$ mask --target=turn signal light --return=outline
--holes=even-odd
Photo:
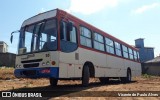
[[[54,65],[57,63],[54,61],[51,62],[53,66]]]

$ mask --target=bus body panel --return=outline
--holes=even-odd
[[[79,48],[79,55],[80,53],[79,58],[79,63],[82,65],[84,65],[87,61],[92,63],[94,65],[95,71],[95,77],[104,77],[105,75],[105,70],[104,69],[106,65],[106,55],[98,52],[95,53],[95,51],[89,50],[83,48]]]
[[[137,73],[141,72],[141,67],[140,63],[139,63],[125,59],[118,57],[117,57],[110,55],[105,54],[90,50],[82,48],[79,48],[80,55],[80,59],[79,61],[82,66],[86,61],[89,61],[93,63],[95,70],[95,77],[126,77],[127,73],[127,68],[130,68],[132,72],[131,71],[132,75],[133,76],[137,76],[141,74],[136,75],[138,74]],[[139,69],[136,69],[137,68]]]
[[[59,77],[62,78],[70,78],[81,77],[82,69],[82,65],[79,65],[79,57],[77,60],[76,55],[79,56],[79,50],[77,49],[76,51],[68,53],[60,52],[59,55],[59,71],[60,69]]]
[[[59,69],[58,65],[59,67],[58,61],[59,57],[58,55],[58,51],[52,51],[48,52],[44,52],[29,54],[18,56],[16,56],[16,68],[14,72],[15,76],[20,78],[20,77],[24,78],[23,77],[35,78],[46,77],[53,77],[58,78],[59,76]],[[54,60],[55,64],[53,65],[52,63]]]

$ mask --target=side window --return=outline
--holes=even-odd
[[[126,46],[122,45],[123,53],[124,58],[129,58],[128,53],[128,48]]]
[[[61,35],[60,33],[61,37],[60,35],[61,39],[62,40],[66,40],[67,42],[67,23],[63,21],[62,21],[60,25],[61,29],[60,31]]]
[[[133,53],[132,49],[129,48],[129,56],[132,61],[133,59]]]
[[[116,55],[121,56],[122,56],[121,49],[121,45],[117,42],[115,42],[115,47]]]
[[[72,31],[69,32],[67,29],[67,23],[63,21],[61,23],[61,40],[69,41],[75,43],[77,43],[77,31],[75,26],[74,25]]]
[[[114,44],[113,40],[109,39],[110,38],[105,38],[106,51],[109,53],[114,54]]]
[[[133,51],[134,55],[134,59],[136,62],[138,58],[137,55],[136,51]]]
[[[80,41],[81,45],[87,46],[88,47],[92,47],[91,38],[91,31],[88,29],[84,27],[80,27]]]
[[[61,21],[60,26],[60,36],[61,40],[60,44],[61,48],[61,51],[66,52],[72,52],[76,50],[78,46],[77,43],[77,31],[75,26],[72,27],[72,31],[69,31],[68,26],[67,28],[67,23],[63,21]]]
[[[77,37],[76,36],[77,32],[76,27],[73,26],[73,29],[70,33],[70,42],[77,43]]]
[[[140,61],[139,52],[137,52],[137,61]]]
[[[103,36],[97,33],[94,33],[94,48],[102,51],[106,51],[104,49],[104,41]]]

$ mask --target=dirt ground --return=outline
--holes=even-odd
[[[89,100],[110,100],[112,99],[117,100],[121,100],[125,98],[123,97],[108,97],[104,94],[107,93],[112,93],[107,95],[113,95],[113,92],[118,93],[124,92],[125,91],[129,93],[136,92],[136,93],[140,92],[149,91],[154,93],[154,91],[158,91],[158,93],[160,93],[160,81],[160,77],[156,76],[142,75],[144,76],[138,77],[134,77],[132,82],[130,83],[124,84],[122,83],[118,80],[112,80],[107,84],[101,84],[97,78],[91,79],[90,80],[90,85],[87,87],[82,87],[81,85],[81,81],[74,81],[70,80],[62,81],[58,81],[58,86],[56,87],[50,87],[49,84],[49,80],[47,79],[22,79],[24,78],[19,79],[15,78],[13,74],[13,68],[0,68],[0,91],[8,91],[15,90],[20,91],[24,90],[31,91],[47,91],[45,92],[50,91],[54,93],[57,91],[71,91],[69,92],[61,93],[57,95],[57,97],[52,96],[48,98],[42,98],[45,99],[50,99],[50,100],[54,99],[58,99],[69,100],[69,99],[76,100],[82,99]],[[160,94],[159,94],[159,97],[125,97],[126,100],[160,100]]]

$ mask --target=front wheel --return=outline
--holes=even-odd
[[[84,66],[82,74],[82,86],[88,86],[89,82],[90,72],[89,71],[89,67],[88,66]]]
[[[50,85],[53,87],[57,86],[58,80],[59,79],[54,78],[50,78]]]

